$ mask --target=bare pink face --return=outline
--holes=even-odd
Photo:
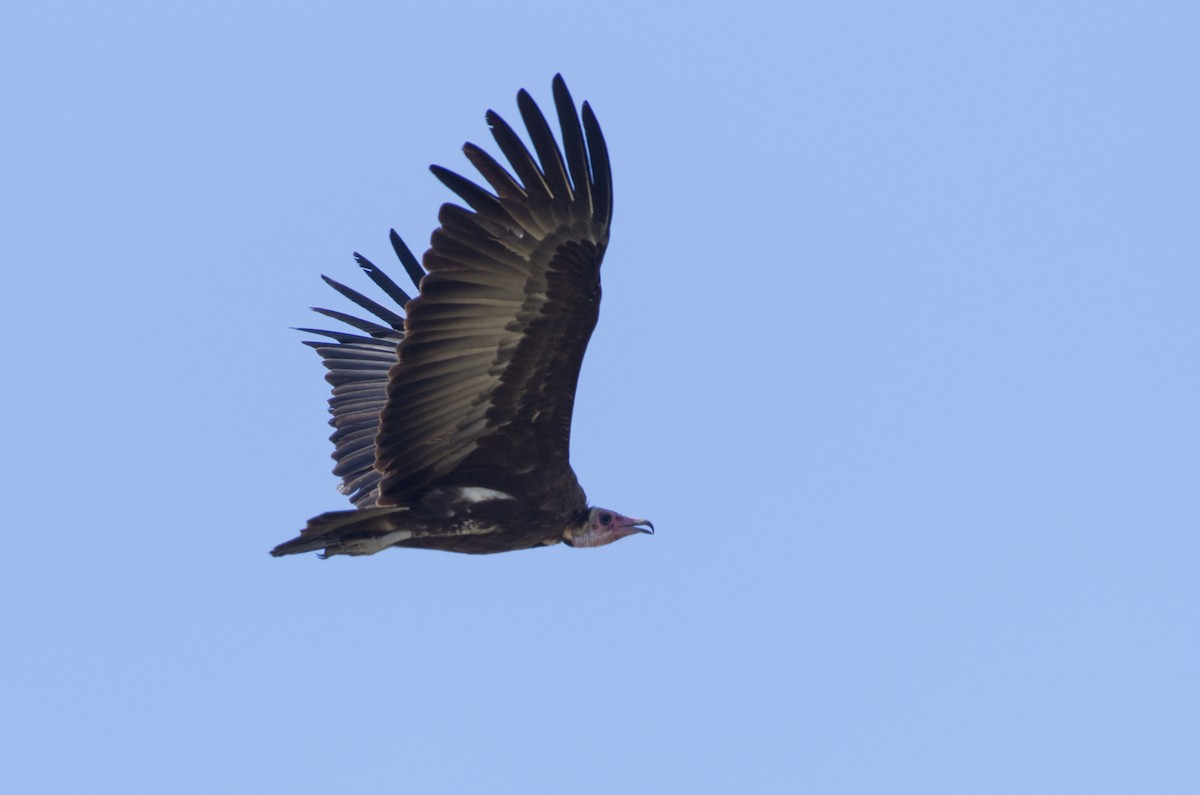
[[[653,524],[648,520],[627,517],[612,510],[597,507],[590,509],[586,523],[578,530],[566,541],[574,547],[595,547],[605,545],[625,537],[638,533],[654,534]]]

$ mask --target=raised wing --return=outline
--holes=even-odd
[[[304,328],[298,330],[330,338],[326,340],[304,342],[319,353],[327,369],[326,380],[334,387],[329,402],[330,424],[336,429],[329,439],[334,443],[335,474],[343,480],[339,488],[360,509],[376,505],[380,474],[375,468],[375,441],[379,428],[379,418],[385,404],[388,372],[397,360],[396,348],[403,335],[403,315],[327,277],[322,277],[329,285],[373,316],[377,320],[364,319],[333,310],[314,308],[316,312],[342,322],[363,333]],[[370,261],[356,253],[356,261],[378,287],[401,309],[411,300],[408,294]],[[414,284],[419,284],[424,272],[416,258],[393,229],[390,242]]]
[[[584,102],[581,122],[563,79],[556,75],[552,86],[564,146],[561,151],[541,111],[525,91],[518,93],[518,105],[537,157],[531,154],[512,129],[493,111],[486,115],[496,141],[512,167],[512,175],[480,148],[468,143],[463,151],[495,192],[489,192],[453,172],[436,166],[431,170],[471,208],[444,204],[424,262],[427,272],[418,297],[409,303],[397,360],[390,372],[376,445],[380,505],[398,505],[435,483],[484,486],[511,493],[533,487],[534,479],[575,481],[569,466],[570,423],[580,364],[598,315],[600,298],[599,268],[608,240],[612,206],[612,184],[606,145],[591,108]]]

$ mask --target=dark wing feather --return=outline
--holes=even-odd
[[[389,233],[391,243],[396,254],[402,263],[414,285],[419,286],[425,272],[416,257],[393,228]],[[369,271],[369,275],[387,292],[395,298],[392,288],[399,292],[405,303],[410,299],[383,274],[379,273],[380,278],[376,278],[373,271]],[[391,289],[386,285],[391,284]]]
[[[566,161],[540,110],[523,91],[517,99],[538,160],[494,111],[487,114],[495,140],[513,168],[511,174],[475,145],[463,147],[495,194],[437,166],[432,171],[472,209],[444,204],[424,262],[427,272],[419,296],[408,305],[404,337],[389,378],[377,444],[376,469],[383,473],[378,504],[399,505],[435,483],[488,486],[516,494],[574,487],[573,500],[582,496],[569,465],[570,422],[580,365],[598,315],[600,296],[599,269],[608,240],[611,211],[611,179],[603,137],[586,103],[582,128],[562,76],[555,76],[554,95],[567,153]]]
[[[320,354],[327,369],[326,379],[334,388],[329,402],[330,424],[336,429],[330,438],[334,445],[335,473],[343,480],[339,488],[359,509],[376,505],[380,474],[375,468],[375,439],[378,433],[380,415],[387,399],[386,388],[388,373],[397,360],[397,345],[403,337],[403,315],[328,277],[322,277],[330,286],[383,323],[328,309],[315,309],[318,313],[345,323],[367,335],[307,328],[299,330],[329,338],[323,341],[305,341]],[[356,261],[378,287],[402,308],[410,299],[406,292],[365,257],[355,254]],[[410,252],[411,263],[404,261],[407,247],[392,230],[393,246],[416,284],[424,273]]]

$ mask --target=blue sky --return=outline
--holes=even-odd
[[[709,9],[627,2],[577,6],[462,2],[421,9],[402,4],[27,5],[0,11],[4,158],[0,194],[6,441],[0,765],[12,791],[344,792],[1195,792],[1200,785],[1199,380],[1200,14],[1193,3],[745,3]],[[266,552],[317,513],[344,506],[331,474],[321,364],[289,327],[314,324],[308,305],[347,308],[318,275],[365,287],[349,253],[390,263],[389,226],[422,249],[449,194],[425,169],[432,161],[466,172],[462,141],[489,144],[483,113],[490,106],[513,120],[520,86],[546,105],[555,71],[598,112],[614,161],[616,201],[602,316],[583,368],[573,439],[573,463],[593,502],[654,520],[659,533],[591,551],[557,548],[483,558],[396,550],[365,559],[270,558]]]

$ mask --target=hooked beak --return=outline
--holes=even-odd
[[[654,534],[654,524],[648,520],[642,519],[630,519],[625,526],[634,529],[638,532],[649,534]]]

